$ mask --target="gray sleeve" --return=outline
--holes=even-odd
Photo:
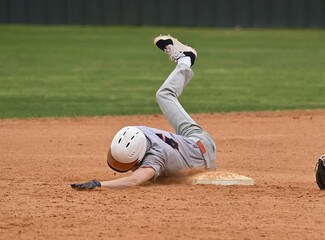
[[[154,182],[157,178],[157,177],[161,175],[161,174],[164,170],[164,164],[162,160],[158,156],[152,155],[147,155],[141,163],[139,167],[140,168],[151,167],[155,170],[155,174],[153,178],[152,179]]]

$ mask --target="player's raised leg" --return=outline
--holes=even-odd
[[[197,57],[197,53],[195,49],[183,44],[176,39],[170,36],[160,36],[154,39],[154,44],[170,56],[170,60],[178,62],[177,66],[165,81],[156,94],[157,101],[163,113],[175,130],[176,134],[182,135],[192,139],[196,142],[203,145],[203,151],[205,159],[207,160],[208,168],[215,169],[215,143],[211,136],[200,126],[193,120],[178,101],[178,97],[181,95],[184,88],[190,81],[194,75],[191,67],[194,63]]]
[[[178,134],[185,136],[189,136],[194,129],[198,130],[202,129],[187,113],[177,99],[181,95],[184,88],[190,81],[194,75],[194,74],[190,66],[193,65],[197,55],[196,51],[192,48],[181,43],[176,39],[170,36],[160,36],[154,39],[154,43],[169,56],[171,61],[180,61],[174,70],[165,81],[156,94],[157,101],[163,113],[169,121],[175,130],[177,135]]]

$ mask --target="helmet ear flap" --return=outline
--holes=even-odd
[[[110,168],[115,171],[122,173],[126,172],[133,168],[136,164],[138,160],[137,158],[135,161],[128,164],[124,164],[119,162],[115,159],[114,158],[111,153],[111,149],[110,147],[108,152],[107,159],[107,163]]]

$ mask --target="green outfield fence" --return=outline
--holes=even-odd
[[[162,1],[154,0],[0,0],[0,24],[52,24],[59,25],[63,24],[74,25],[127,25],[150,26],[190,26],[209,27],[282,28],[325,28],[325,0],[166,0]]]

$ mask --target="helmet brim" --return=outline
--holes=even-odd
[[[109,167],[115,171],[120,172],[126,172],[132,169],[136,164],[138,160],[138,159],[130,163],[122,163],[118,161],[112,156],[111,151],[111,147],[108,152],[107,159],[107,163]]]

